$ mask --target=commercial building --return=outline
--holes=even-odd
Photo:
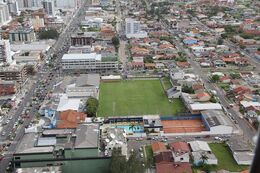
[[[116,58],[101,58],[101,54],[91,53],[87,53],[89,54],[64,54],[62,58],[62,69],[65,70],[83,71],[87,72],[88,71],[98,72],[96,71],[103,72],[110,71],[114,71],[118,70],[118,62]]]
[[[232,137],[227,143],[233,155],[233,157],[239,166],[240,165],[251,165],[252,162],[254,157],[254,154],[248,143],[244,138],[240,137]]]
[[[33,29],[31,28],[21,27],[17,27],[19,28],[14,29],[9,32],[9,39],[11,43],[18,42],[24,42],[26,43],[31,42],[36,40],[36,37]]]
[[[27,78],[27,73],[26,69],[24,65],[11,65],[13,66],[1,67],[0,68],[0,78],[1,80],[10,81],[15,81],[19,83],[20,84],[24,83]]]
[[[18,53],[13,56],[13,57],[17,64],[18,63],[28,63],[33,62],[37,63],[35,62],[40,61],[41,57],[41,51],[22,51]]]
[[[56,0],[55,3],[55,7],[59,9],[70,9],[77,8],[78,6],[78,4],[77,0]]]
[[[17,0],[18,6],[18,7],[20,10],[24,10],[28,9],[33,10],[37,9],[42,8],[42,4],[41,1],[37,0]]]
[[[11,18],[9,12],[8,5],[6,3],[0,2],[0,26],[4,25],[11,21]]]
[[[211,134],[219,134],[221,131],[221,134],[232,134],[233,132],[233,124],[230,119],[226,116],[222,110],[207,110],[201,112],[202,118],[202,122],[203,120],[206,129],[210,131]]]
[[[140,21],[137,21],[131,18],[126,18],[125,21],[125,33],[127,38],[142,38],[147,37],[147,33],[145,31],[141,31],[140,26]]]
[[[92,46],[93,42],[94,43],[96,36],[97,38],[97,33],[95,32],[84,32],[86,33],[82,33],[72,34],[71,37],[71,46],[83,46],[88,45]]]
[[[86,169],[90,172],[102,172],[109,169],[110,157],[104,157],[99,151],[99,124],[79,124],[77,128],[69,129],[54,129],[44,130],[43,132],[35,133],[25,133],[21,141],[20,141],[14,154],[13,165],[17,168],[37,167],[50,166],[61,166],[62,172],[66,173],[73,172],[84,172]]]
[[[44,20],[44,18],[40,18],[40,16],[35,16],[35,17],[31,19],[32,24],[35,31],[38,31],[45,27]]]
[[[100,75],[98,74],[81,74],[80,76],[75,79],[73,83],[69,84],[66,88],[66,92],[69,98],[79,98],[98,97],[100,80]]]
[[[47,14],[51,16],[54,16],[55,14],[55,9],[54,0],[44,0],[42,1],[43,7],[43,8],[46,13]]]
[[[16,85],[14,81],[6,81],[0,80],[0,96],[3,96],[12,95],[16,93]]]
[[[10,64],[12,61],[11,53],[10,44],[9,40],[0,40],[0,64]]]
[[[8,0],[7,5],[8,3],[9,12],[13,15],[19,15],[20,13],[18,6],[18,2],[15,0]]]

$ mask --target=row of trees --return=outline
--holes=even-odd
[[[131,153],[131,154],[128,160],[127,161],[126,157],[121,154],[121,148],[114,148],[112,152],[112,155],[110,167],[110,172],[113,173],[142,173],[144,172],[144,168],[141,162],[137,156],[137,153],[135,152]]]

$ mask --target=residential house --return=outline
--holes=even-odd
[[[169,144],[171,149],[173,152],[174,163],[175,162],[189,162],[190,156],[189,158],[190,150],[189,145],[185,142],[174,142]]]
[[[233,157],[239,166],[240,165],[251,165],[252,162],[254,157],[254,153],[253,153],[251,148],[248,143],[244,138],[240,137],[241,138],[238,137],[234,138],[230,138],[230,139],[227,143],[233,155]]]
[[[196,96],[199,102],[208,102],[209,101],[211,97],[208,93],[204,92],[200,92],[196,94]]]
[[[76,128],[78,124],[78,123],[83,122],[85,122],[86,115],[84,113],[75,111],[76,110],[65,110],[67,111],[63,111],[59,113],[58,118],[57,124],[57,128]]]
[[[162,142],[153,142],[151,146],[152,146],[153,154],[156,155],[160,153],[160,152],[164,152],[168,150],[167,149],[164,143]]]
[[[173,158],[173,155],[171,151],[163,151],[165,152],[161,152],[155,156],[155,163],[165,163],[165,162],[167,163],[175,161]]]
[[[220,82],[223,83],[230,83],[231,82],[231,78],[227,76],[223,76],[219,78]]]
[[[188,173],[192,173],[191,165],[188,163],[176,163],[169,162],[165,163],[156,163],[156,173],[185,173],[183,172]]]
[[[183,69],[184,68],[189,68],[190,67],[190,63],[186,61],[187,62],[183,62],[177,61],[176,64],[178,67]]]
[[[193,45],[198,43],[198,40],[192,37],[187,37],[189,38],[186,38],[183,40],[184,44],[189,45]]]
[[[207,156],[209,158],[206,160],[206,164],[215,165],[219,164],[218,163],[218,161],[214,154],[212,152],[207,142],[203,141],[192,141],[187,143],[190,145],[192,151],[192,155],[194,162],[195,165],[199,165],[202,161],[202,159],[201,159],[203,155]]]

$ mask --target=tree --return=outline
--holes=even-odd
[[[142,163],[137,156],[137,153],[135,152],[131,153],[131,154],[128,160],[126,160],[125,155],[124,157],[121,153],[121,148],[114,148],[112,152],[112,156],[110,166],[110,172],[113,173],[142,173],[144,172],[144,168],[142,165]]]
[[[116,36],[115,35],[112,39],[112,43],[114,46],[116,50],[118,50],[120,42],[119,38]]]
[[[57,31],[58,30],[51,29],[46,31],[40,32],[39,37],[41,39],[54,39],[58,38],[59,34]]]
[[[217,44],[220,45],[224,44],[223,43],[223,39],[220,38],[220,40],[219,38]]]
[[[112,152],[112,156],[110,166],[110,172],[113,173],[126,173],[126,168],[125,170],[127,163],[126,158],[121,153],[121,148],[114,148]]]
[[[32,75],[32,76],[36,73],[35,69],[33,65],[27,65],[26,68],[27,74]]]
[[[217,75],[213,75],[211,79],[211,81],[215,83],[219,81],[219,76]]]
[[[126,173],[143,173],[144,171],[144,166],[143,168],[142,163],[137,156],[137,152],[133,152],[133,154],[132,152],[127,162],[126,169]]]
[[[193,94],[194,92],[193,88],[186,85],[185,84],[182,88],[182,92],[186,93]]]
[[[91,117],[95,117],[97,112],[98,106],[99,104],[97,99],[93,97],[91,97],[87,100],[86,105],[86,112],[87,116]]]
[[[144,58],[144,63],[153,63],[154,61],[152,56],[150,55],[146,56]]]
[[[260,47],[256,50],[260,51]]]
[[[230,77],[233,79],[239,79],[240,78],[240,74],[238,73],[230,73]]]

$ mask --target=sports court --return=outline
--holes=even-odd
[[[191,120],[161,120],[162,126],[163,124],[163,129],[164,133],[185,133],[200,132],[205,130],[205,127],[200,119],[193,119]]]

